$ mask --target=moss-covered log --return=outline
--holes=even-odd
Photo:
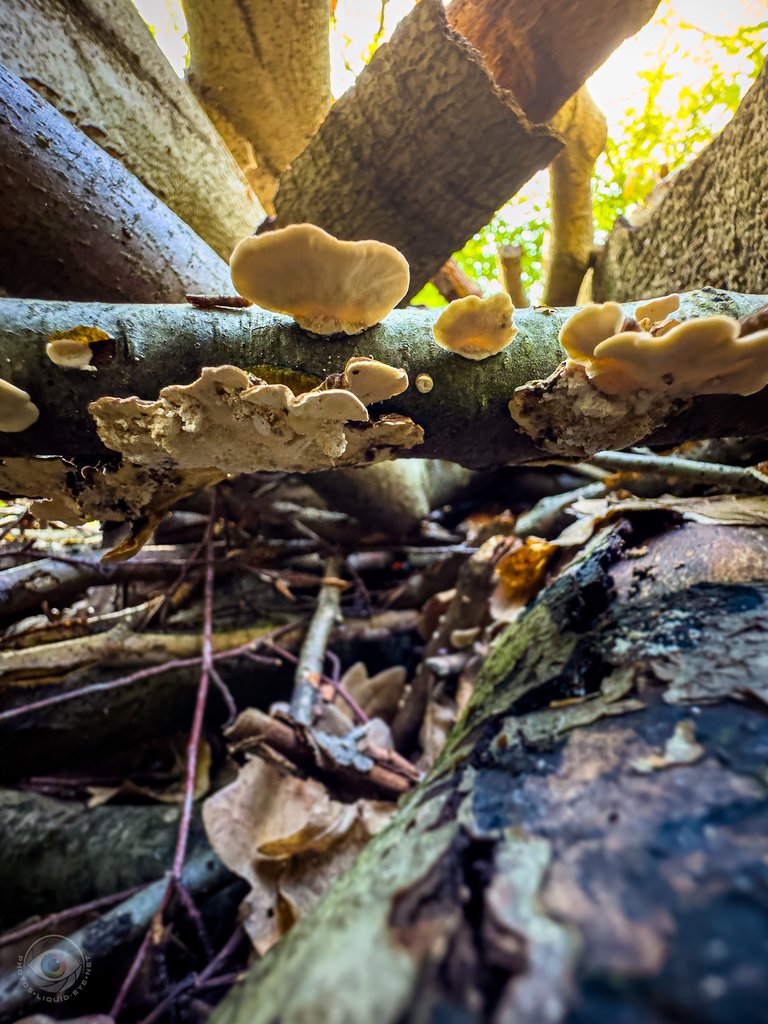
[[[759,291],[768,287],[768,147],[765,140],[768,121],[768,72],[765,68],[743,100],[731,122],[689,165],[660,183],[639,212],[628,220],[621,218],[615,223],[595,272],[594,293],[598,298],[623,300],[638,293],[657,294],[709,285],[736,290]]]
[[[389,43],[380,48],[349,91],[336,102],[321,128],[282,179],[275,202],[280,224],[309,221],[344,239],[376,238],[394,245],[407,256],[411,266],[411,295],[420,289],[509,196],[555,156],[561,146],[556,132],[544,125],[530,123],[511,94],[499,89],[484,67],[479,54],[447,26],[441,0],[423,0],[397,27]]]
[[[26,82],[112,157],[118,160],[225,259],[239,240],[254,230],[264,214],[227,148],[185,83],[174,73],[131,0],[16,0],[0,3],[0,62]]]
[[[6,360],[4,374],[13,384],[28,391],[41,411],[39,422],[21,433],[0,433],[0,457],[19,455],[61,455],[94,459],[107,454],[98,437],[87,404],[104,395],[155,399],[163,385],[191,383],[205,366],[232,364],[263,375],[282,368],[297,373],[306,388],[343,369],[348,357],[362,353],[407,370],[412,385],[402,394],[372,409],[410,417],[425,430],[424,442],[409,450],[418,458],[444,458],[474,469],[526,461],[541,455],[530,440],[512,421],[507,406],[515,387],[550,374],[562,359],[557,332],[573,310],[517,310],[514,318],[520,330],[513,344],[497,356],[480,362],[465,360],[436,346],[430,330],[437,313],[413,309],[395,311],[380,325],[355,338],[322,340],[305,334],[291,320],[253,308],[245,310],[198,310],[189,305],[133,306],[0,300],[0,347]],[[675,417],[657,438],[666,441],[766,432],[766,409],[762,393],[749,398],[719,396],[696,399],[688,411]],[[97,373],[66,371],[54,365],[44,352],[49,335],[81,325],[97,326],[113,339]],[[684,295],[681,306],[684,317],[724,312],[739,317],[759,308],[765,298],[705,290]],[[424,394],[413,385],[418,374],[429,374],[435,386]]]
[[[321,1018],[329,1024],[408,1024],[432,1020],[568,1024],[757,1020],[767,998],[768,909],[764,897],[768,834],[764,663],[768,655],[765,530],[740,531],[754,559],[735,559],[738,538],[731,536],[728,558],[719,558],[704,526],[673,530],[647,519],[617,524],[595,541],[496,642],[475,689],[473,700],[430,779],[407,799],[389,829],[379,836],[315,911],[255,967],[212,1017],[216,1024],[289,1023]],[[677,564],[692,547],[703,555],[682,574]]]
[[[231,291],[227,265],[206,243],[122,166],[18,78],[0,66],[0,205],[3,211],[0,238],[0,286],[14,294],[102,301],[182,301],[187,291]]]

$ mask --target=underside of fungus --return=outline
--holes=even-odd
[[[157,400],[100,398],[89,406],[104,444],[137,465],[151,466],[174,465],[182,469],[216,468],[225,474],[262,471],[310,472],[389,457],[394,448],[409,448],[422,442],[422,429],[407,417],[389,415],[372,422],[363,403],[347,389],[316,390],[297,396],[284,384],[265,384],[235,366],[206,367],[196,382],[163,388]]]
[[[433,333],[436,343],[444,349],[470,360],[482,360],[499,353],[511,343],[518,331],[512,320],[514,306],[508,293],[498,293],[485,298],[470,296],[452,301],[433,325]]]
[[[681,322],[653,321],[653,317],[667,317],[679,307],[678,296],[668,296],[637,308],[649,330],[643,330],[635,320],[628,325],[617,303],[591,304],[577,311],[561,329],[559,339],[568,357],[547,380],[532,381],[517,389],[508,407],[514,420],[545,450],[584,457],[604,448],[623,448],[639,441],[688,405],[696,395],[727,394],[752,395],[768,385],[768,330],[761,330],[740,338],[740,323],[731,317],[713,316]]]
[[[236,247],[230,261],[232,280],[239,293],[262,308],[291,316],[305,330],[320,335],[357,334],[381,321],[406,294],[411,279],[406,258],[394,247],[378,241],[340,241],[312,224],[298,224],[242,240]]]

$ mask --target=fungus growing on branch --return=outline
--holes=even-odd
[[[68,369],[77,369],[95,372],[97,367],[90,365],[93,355],[92,344],[101,341],[109,340],[110,335],[96,327],[78,326],[69,331],[51,335],[46,346],[46,353],[49,359],[57,366]]]
[[[237,245],[229,262],[233,283],[239,293],[262,308],[291,316],[305,330],[320,335],[357,334],[381,321],[405,295],[409,287],[410,273],[406,258],[392,246],[376,241],[340,241],[312,224],[297,224],[244,239]]]
[[[365,404],[380,402],[403,393],[408,387],[409,382],[407,373],[404,369],[391,366],[367,356],[353,356],[346,364],[342,380],[343,386]]]
[[[482,360],[497,354],[509,345],[518,332],[511,319],[515,308],[508,293],[498,293],[485,298],[470,296],[451,302],[434,324],[433,333],[435,340],[440,347],[471,360]]]
[[[569,358],[545,381],[533,381],[517,389],[509,405],[511,415],[544,450],[584,456],[604,448],[623,448],[636,442],[689,404],[696,395],[728,394],[753,395],[768,384],[768,329],[740,337],[740,322],[727,316],[706,317],[673,324],[658,334],[640,330],[620,330],[624,323],[621,309],[615,302],[581,308],[565,323],[558,337]],[[671,296],[657,302],[650,316],[667,315],[678,307]],[[637,311],[647,313],[651,302]]]
[[[680,297],[677,293],[668,295],[649,300],[637,306],[635,313],[636,319],[641,322],[647,320],[649,325],[662,321],[679,309]]]
[[[39,419],[39,409],[31,400],[29,394],[25,391],[0,378],[0,432],[14,433],[24,431]]]

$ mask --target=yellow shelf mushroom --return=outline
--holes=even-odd
[[[469,296],[451,302],[443,312],[433,326],[434,339],[440,347],[470,360],[482,360],[499,353],[511,343],[517,333],[512,317],[515,308],[508,293],[498,293],[485,298]]]

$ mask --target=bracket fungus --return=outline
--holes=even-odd
[[[408,388],[409,380],[405,369],[391,366],[367,356],[353,356],[346,364],[342,380],[343,386],[365,404],[377,403],[401,394]]]
[[[484,298],[470,296],[452,301],[439,317],[433,326],[434,339],[440,347],[471,360],[482,360],[497,354],[509,345],[517,333],[512,317],[515,308],[509,295],[504,292]]]
[[[110,336],[102,330],[94,327],[79,326],[67,331],[51,335],[46,345],[46,353],[49,359],[57,366],[67,369],[76,369],[95,372],[97,367],[90,365],[93,356],[92,343],[109,340]]]
[[[340,241],[313,224],[297,224],[241,240],[235,249],[229,262],[233,283],[239,293],[262,308],[291,316],[303,329],[318,335],[357,334],[381,321],[407,293],[410,281],[409,266],[404,256],[392,246],[378,241]]]
[[[23,431],[34,424],[39,418],[39,408],[31,401],[29,393],[16,387],[4,379],[0,379],[0,432],[14,433]]]
[[[385,416],[371,423],[366,406],[347,389],[314,390],[297,396],[284,384],[267,384],[235,366],[204,367],[200,377],[190,385],[174,385],[163,388],[157,401],[103,397],[89,405],[103,443],[137,465],[163,467],[173,465],[183,470],[216,468],[223,474],[263,471],[311,472],[341,465],[367,463],[390,457],[394,449],[412,447],[422,442],[423,430],[406,416]]]
[[[705,317],[668,325],[664,331],[622,330],[625,318],[619,304],[609,302],[602,305],[591,304],[577,311],[563,326],[558,337],[569,358],[545,381],[533,381],[517,389],[509,405],[511,416],[544,450],[583,456],[605,448],[622,448],[637,442],[689,404],[696,395],[727,394],[752,395],[768,385],[768,329],[740,337],[740,322],[727,316]],[[672,297],[652,301],[658,304],[642,322],[650,324],[651,316],[668,315],[678,308]],[[637,310],[648,313],[649,303]]]

